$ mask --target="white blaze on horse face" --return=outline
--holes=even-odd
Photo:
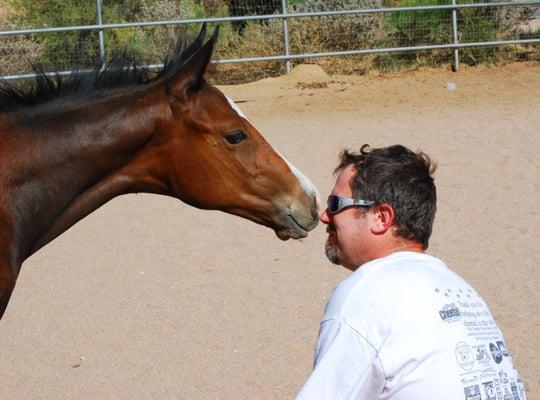
[[[321,210],[320,193],[310,179],[306,176],[298,169],[293,165],[286,160],[280,153],[276,151],[287,164],[292,173],[296,176],[305,192],[310,197],[315,197],[317,209],[320,215]]]
[[[225,96],[229,103],[232,108],[242,117],[247,120],[248,120],[244,113],[242,111],[239,107],[232,99],[227,96]]]
[[[309,197],[315,197],[316,201],[317,209],[320,214],[321,207],[320,194],[313,183],[297,168],[285,159],[280,153],[276,151],[285,162],[288,166],[291,171],[297,178],[301,186]],[[249,121],[248,119],[236,103],[230,98],[227,95],[226,97],[228,101],[231,106],[240,116]]]

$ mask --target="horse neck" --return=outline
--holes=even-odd
[[[163,112],[155,94],[141,91],[127,95],[118,93],[82,104],[67,106],[60,110],[44,107],[33,114],[30,128],[35,132],[25,132],[19,136],[18,164],[11,202],[14,218],[14,241],[21,261],[52,240],[87,215],[114,197],[137,190],[139,183],[135,177],[130,175],[127,168],[151,141],[157,119]]]

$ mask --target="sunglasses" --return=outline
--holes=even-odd
[[[335,214],[341,211],[345,208],[352,206],[368,207],[373,205],[376,203],[373,201],[358,199],[347,198],[335,195],[330,195],[327,200],[327,209],[330,214]]]

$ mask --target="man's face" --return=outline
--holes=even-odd
[[[371,235],[369,227],[370,215],[369,210],[359,210],[358,207],[348,207],[335,214],[330,214],[326,209],[320,217],[321,222],[327,225],[328,238],[325,247],[325,251],[328,258],[332,263],[341,265],[353,271],[361,265],[369,260],[369,250]],[[349,198],[353,197],[352,191],[350,183],[356,172],[355,166],[351,165],[342,170],[338,177],[331,194]]]

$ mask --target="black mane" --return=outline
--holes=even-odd
[[[47,75],[39,64],[31,64],[36,76],[34,80],[22,85],[0,80],[0,112],[16,111],[25,108],[35,106],[68,96],[72,98],[83,98],[101,89],[124,87],[135,85],[144,85],[165,76],[173,75],[179,71],[188,59],[202,47],[205,31],[205,26],[203,26],[197,38],[188,46],[185,37],[180,37],[175,46],[164,59],[162,70],[153,71],[145,67],[140,57],[125,51],[112,55],[109,61],[105,62],[97,59],[90,68],[77,67],[67,75],[63,76],[56,74],[52,76]]]

